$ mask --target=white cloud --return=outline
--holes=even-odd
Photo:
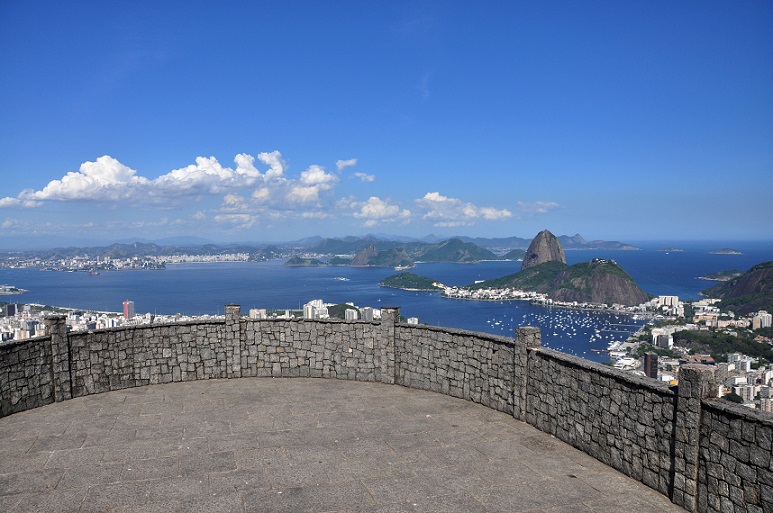
[[[357,158],[351,158],[353,159],[343,160],[338,160],[336,163],[337,169],[340,174],[344,169],[348,167],[352,167],[356,166],[357,162]]]
[[[244,210],[248,207],[246,199],[242,196],[235,194],[227,194],[223,199],[223,204],[222,208],[232,211],[239,210]]]
[[[92,201],[119,204],[153,204],[159,207],[170,208],[180,204],[184,196],[198,197],[233,194],[242,191],[250,191],[249,196],[259,203],[280,205],[284,202],[306,204],[319,201],[321,192],[332,190],[340,180],[336,175],[328,173],[320,166],[312,165],[296,179],[285,178],[285,164],[279,151],[259,153],[256,160],[268,167],[264,174],[255,166],[256,158],[244,153],[234,156],[235,169],[221,165],[215,157],[197,157],[194,164],[173,170],[152,180],[138,175],[136,171],[107,155],[81,165],[79,171],[67,173],[62,179],[52,181],[41,190],[24,190],[16,197],[0,198],[0,208],[37,207],[48,201]]]
[[[539,214],[543,214],[555,209],[559,207],[559,204],[555,202],[538,201],[534,202],[529,202],[517,201],[517,207],[521,210],[528,213]]]
[[[363,182],[374,182],[377,178],[373,175],[369,175],[365,173],[359,172],[357,172],[353,174],[353,176],[358,178]]]
[[[137,176],[136,171],[122,164],[114,158],[106,155],[99,158],[94,162],[87,162],[82,164],[78,172],[69,172],[61,180],[53,180],[40,191],[26,190],[22,191],[17,198],[6,198],[0,199],[0,206],[23,206],[27,207],[40,206],[45,201],[71,201],[84,200],[107,201],[118,201],[129,198],[136,198],[142,195],[150,182],[147,178]]]
[[[218,223],[233,225],[232,228],[239,230],[247,229],[252,227],[256,223],[257,219],[256,217],[249,214],[220,214],[215,216],[214,220]]]
[[[365,226],[370,227],[382,222],[393,222],[398,221],[409,222],[412,213],[406,209],[402,209],[396,204],[392,203],[388,200],[383,200],[373,195],[365,202],[348,201],[348,207],[356,210],[352,215],[356,218],[365,220]]]
[[[316,165],[312,165],[305,171],[301,173],[300,182],[306,185],[312,185],[323,186],[328,188],[339,181],[336,176],[326,172],[322,167]]]
[[[283,177],[285,169],[285,162],[281,159],[281,155],[279,151],[274,151],[269,153],[263,152],[258,155],[259,160],[270,168],[265,175],[267,180],[275,180]]]
[[[292,188],[291,188],[287,195],[287,199],[291,202],[301,204],[315,203],[319,201],[319,196],[320,190],[318,186],[297,186]]]
[[[22,201],[16,198],[6,197],[4,198],[0,198],[0,208],[5,208],[21,206],[22,205]]]
[[[254,190],[251,196],[255,201],[261,203],[266,203],[270,200],[271,196],[271,191],[266,187],[262,187],[262,188]]]
[[[489,207],[478,207],[474,204],[457,199],[444,196],[437,192],[429,192],[422,198],[415,200],[416,204],[425,211],[423,218],[434,222],[435,227],[452,227],[470,225],[477,219],[492,220],[499,220],[511,217],[512,213],[508,210]]]

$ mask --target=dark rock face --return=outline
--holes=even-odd
[[[375,245],[370,245],[357,254],[350,264],[355,267],[371,265],[371,261],[377,256],[379,252]]]
[[[522,270],[539,265],[546,262],[554,261],[558,261],[565,264],[566,260],[565,253],[558,240],[549,230],[543,230],[533,239],[523,259],[522,266]]]

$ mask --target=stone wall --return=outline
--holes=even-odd
[[[624,374],[606,366],[547,349],[531,351],[528,368],[530,385],[527,392],[527,422],[630,476],[667,495],[672,484],[671,444],[675,421],[676,395],[667,385],[644,378]]]
[[[773,512],[773,425],[770,416],[735,404],[719,400],[704,401],[700,430],[698,477],[698,510],[712,512]]]
[[[76,397],[126,388],[161,383],[228,377],[226,350],[223,343],[224,335],[224,322],[192,323],[155,326],[147,326],[102,330],[91,333],[70,333],[72,397]]]
[[[429,390],[483,404],[494,409],[513,414],[513,395],[515,388],[515,346],[512,339],[458,330],[401,325],[396,334],[396,371],[395,382],[408,387]]]
[[[55,402],[52,383],[53,377],[51,363],[51,337],[38,337],[32,339],[0,345],[0,417]]]
[[[381,357],[379,353],[379,324],[366,322],[320,321],[296,320],[261,321],[249,320],[242,323],[244,330],[244,343],[241,349],[241,376],[284,377],[316,377],[366,381],[381,381]]]
[[[515,340],[481,333],[399,323],[399,307],[383,307],[381,322],[298,320],[254,320],[241,317],[239,305],[226,305],[226,320],[134,327],[67,334],[64,317],[54,316],[46,320],[49,336],[0,346],[0,416],[76,397],[124,388],[177,381],[256,376],[286,377],[301,376],[380,382],[430,390],[474,401],[507,413],[553,435],[668,496],[674,502],[692,511],[773,512],[773,445],[773,416],[711,399],[713,388],[713,368],[691,365],[682,367],[679,387],[673,389],[661,383],[541,347],[538,328],[518,328]]]

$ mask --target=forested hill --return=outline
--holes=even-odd
[[[648,296],[618,264],[611,260],[595,259],[589,262],[580,263],[570,266],[558,261],[547,262],[498,279],[486,281],[469,286],[473,289],[488,288],[512,288],[543,293],[552,299],[557,301],[620,304],[628,306],[637,305],[648,300]]]
[[[703,291],[704,296],[722,299],[721,308],[733,311],[737,314],[746,315],[763,309],[773,313],[773,261],[756,265],[740,276],[734,278]]]

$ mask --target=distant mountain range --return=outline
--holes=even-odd
[[[124,242],[101,246],[97,245],[85,247],[64,246],[53,249],[42,249],[13,252],[19,254],[32,254],[43,259],[72,257],[83,255],[117,258],[128,258],[146,256],[162,256],[179,254],[198,255],[216,255],[230,253],[247,253],[252,256],[251,260],[264,260],[276,258],[286,258],[301,252],[313,253],[319,255],[355,255],[372,246],[380,252],[391,250],[402,250],[411,260],[469,262],[499,258],[518,259],[532,240],[518,237],[491,238],[456,237],[442,238],[430,235],[422,239],[382,235],[368,235],[360,237],[354,236],[339,238],[310,237],[292,242],[270,244],[262,243],[217,244],[198,238],[171,238],[152,242],[146,241]],[[581,235],[557,237],[566,250],[582,249],[631,250],[639,248],[616,241],[586,241]],[[367,259],[360,265],[373,265]]]

